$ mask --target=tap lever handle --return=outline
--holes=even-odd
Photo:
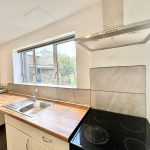
[[[38,89],[36,88],[34,90],[36,95],[38,93]]]

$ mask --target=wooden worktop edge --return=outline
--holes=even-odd
[[[31,125],[32,127],[36,127],[35,128],[40,130],[46,133],[56,137],[66,142],[69,142],[69,137],[71,136],[67,137],[63,135],[52,131],[42,127],[42,126],[36,124],[29,121],[25,119],[20,116],[20,117],[16,115],[13,114],[14,112],[10,110],[7,110],[7,108],[2,107],[4,108],[0,108],[1,111],[6,114],[9,115],[9,116],[14,118],[27,124],[27,125]]]
[[[69,142],[69,139],[71,135],[74,131],[71,132],[69,136],[65,136],[62,134],[52,131],[49,129],[47,129],[37,124],[36,124],[25,118],[19,113],[15,112],[14,111],[9,109],[2,106],[0,106],[0,111],[1,111],[6,114],[27,124],[49,134],[58,138],[66,142]],[[90,107],[88,106],[81,105],[70,103],[62,102],[55,100],[48,99],[44,98],[38,98],[39,100],[48,101],[48,102],[57,104],[64,105],[72,107],[81,109],[86,110],[87,113],[90,109]],[[7,94],[15,95],[19,96],[23,96],[27,98],[29,98],[32,96],[20,94],[14,93],[4,93]],[[84,117],[80,120],[83,121],[81,120],[85,117],[83,116]]]

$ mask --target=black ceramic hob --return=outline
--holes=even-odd
[[[73,137],[70,142],[70,149],[73,150],[150,150],[150,126],[148,122],[145,118],[136,117],[125,115],[110,112],[93,109],[92,108],[77,131]]]

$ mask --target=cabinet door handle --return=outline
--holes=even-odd
[[[26,150],[29,150],[29,139],[27,139],[26,148]]]
[[[47,143],[52,143],[52,140],[49,139],[44,137],[43,135],[42,137],[43,141]]]

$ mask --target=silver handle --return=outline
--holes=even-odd
[[[26,148],[26,150],[29,150],[29,139],[27,139]]]
[[[58,72],[56,70],[55,75],[55,80],[57,76],[57,74]]]
[[[47,143],[52,143],[52,140],[44,137],[43,135],[42,137],[43,141]]]
[[[57,71],[56,71],[51,78],[52,79],[56,79],[57,75]]]

